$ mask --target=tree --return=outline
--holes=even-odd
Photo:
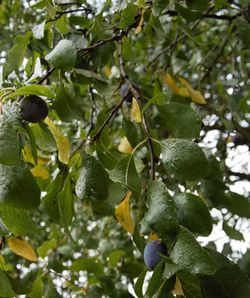
[[[250,133],[249,120],[249,50],[250,43],[249,4],[247,0],[185,1],[106,1],[102,4],[82,0],[72,1],[2,1],[0,5],[1,68],[2,73],[0,129],[0,231],[1,239],[0,296],[55,297],[142,297],[225,297],[244,298],[250,296],[249,277],[249,252],[238,254],[233,245],[234,240],[243,242],[243,226],[249,228],[250,204],[247,191],[239,193],[231,191],[239,180],[249,187],[249,175],[246,170],[247,163],[236,170],[229,166],[230,154],[241,148],[249,156]],[[211,210],[217,210],[224,231],[229,239],[221,254],[216,249],[216,244],[208,240],[217,219],[212,216]],[[152,245],[161,247],[161,258],[155,257],[152,267],[154,273],[148,274],[143,259],[145,243],[157,239]],[[201,245],[199,236],[208,237],[207,245]]]

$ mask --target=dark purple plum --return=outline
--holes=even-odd
[[[46,102],[41,98],[35,95],[31,95],[22,99],[20,103],[21,111],[21,118],[31,123],[36,123],[40,122],[44,119],[45,119],[48,114],[48,108]]]
[[[127,102],[132,102],[133,95],[129,88],[129,87],[128,83],[124,83],[120,88],[120,93],[121,97],[125,98]],[[137,85],[133,84],[134,89],[136,89],[140,94],[140,89]]]
[[[154,240],[146,244],[144,251],[144,261],[149,270],[153,270],[161,260],[161,255],[167,255],[167,249],[165,245],[162,241],[158,240]]]
[[[232,138],[232,142],[233,142],[235,146],[242,145],[245,143],[245,139],[244,138],[240,133],[236,133]]]

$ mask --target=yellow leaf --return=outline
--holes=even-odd
[[[159,239],[157,234],[156,234],[152,232],[151,233],[149,237],[149,239],[150,241],[157,240]]]
[[[31,171],[33,175],[33,176],[42,178],[43,179],[48,179],[50,177],[49,173],[42,165],[38,163],[38,165],[36,165],[33,169],[32,167]],[[38,161],[39,163],[39,160]]]
[[[121,140],[119,145],[118,146],[118,150],[122,153],[126,153],[128,154],[132,152],[133,150],[133,149],[128,140],[127,137],[123,137]]]
[[[37,256],[34,250],[30,244],[25,240],[21,238],[17,237],[12,237],[8,239],[8,244],[11,250],[16,254],[28,260],[35,262],[37,261]]]
[[[132,100],[131,115],[132,120],[136,122],[136,123],[140,123],[141,121],[141,114],[140,107],[136,99],[134,97]]]
[[[60,161],[65,164],[69,164],[68,163],[70,155],[70,145],[69,141],[60,131],[53,122],[52,120],[51,120],[47,117],[45,120],[46,124],[47,124],[49,129],[53,135],[56,141],[57,146],[58,150],[58,156]]]
[[[167,73],[164,78],[165,81],[168,86],[171,90],[173,92],[177,94],[179,94],[179,87],[177,86],[175,81],[173,77],[168,73]]]
[[[48,161],[38,157],[37,164],[36,166],[33,156],[31,152],[30,146],[26,144],[23,149],[23,153],[24,159],[25,161],[30,163],[34,165],[34,168],[31,169],[33,176],[42,178],[43,179],[47,179],[50,177],[49,172],[42,166]]]
[[[179,90],[179,95],[185,97],[190,97],[190,94],[187,88],[185,87],[180,87]]]
[[[30,146],[26,144],[23,149],[22,151],[23,153],[24,159],[25,161],[34,165],[35,165],[35,163],[31,150]]]
[[[108,66],[106,65],[103,69],[104,74],[108,79],[110,77],[112,73],[112,69]]]
[[[142,27],[144,20],[144,13],[142,13],[141,18],[139,24],[135,30],[135,34],[137,34],[141,32],[142,31]]]
[[[125,230],[132,234],[134,230],[134,222],[131,216],[130,211],[129,200],[132,193],[129,191],[124,198],[120,204],[118,205],[117,206],[115,210],[115,215],[118,221],[123,227]]]
[[[6,262],[3,256],[0,255],[0,264],[1,266],[6,263]]]
[[[178,296],[185,296],[183,292],[182,286],[180,281],[178,277],[176,275],[176,280],[173,290],[171,292],[174,294]]]
[[[188,81],[180,77],[178,77],[179,81],[185,86],[189,94],[188,96],[192,99],[192,101],[197,103],[200,104],[206,104],[206,101],[202,94],[198,91],[193,89],[193,88],[189,83]],[[184,95],[182,96],[187,96],[185,95]]]

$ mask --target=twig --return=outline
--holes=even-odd
[[[202,82],[208,77],[216,63],[223,53],[226,46],[229,40],[228,36],[226,36],[226,38],[224,40],[218,53],[213,60],[209,67],[208,67],[206,72],[200,80],[200,82]]]
[[[92,140],[95,141],[99,138],[103,130],[109,122],[111,119],[117,112],[121,107],[124,102],[125,102],[126,98],[123,98],[114,108],[110,113],[108,117],[101,126],[98,130],[96,134],[92,137]]]
[[[142,117],[142,124],[144,131],[145,132],[148,144],[150,156],[150,164],[151,166],[150,171],[150,175],[152,180],[155,180],[155,165],[157,160],[158,160],[154,152],[153,144],[151,135],[149,131],[149,126],[147,122],[147,120],[143,114]],[[141,109],[140,95],[138,91],[136,90],[126,74],[125,70],[124,63],[122,56],[122,41],[121,38],[118,42],[118,55],[120,70],[122,78],[128,85],[129,89],[133,96],[137,101]]]
[[[172,55],[173,51],[178,43],[182,41],[186,38],[186,34],[183,34],[178,37],[178,34],[176,34],[176,36],[174,40],[171,44],[166,47],[160,52],[150,61],[149,62],[146,67],[148,67],[156,61],[160,56],[169,51],[170,51],[170,55]],[[198,26],[202,19],[198,19],[194,25],[192,26],[191,31],[195,30],[197,26]],[[206,11],[209,12],[211,8]]]
[[[226,20],[230,22],[234,20],[236,18],[242,15],[243,12],[242,11],[234,15],[225,15],[209,14],[205,13],[201,15],[200,19],[211,19]],[[167,10],[165,14],[171,16],[179,16],[179,13],[177,11],[171,10]]]
[[[49,23],[55,21],[59,19],[64,15],[69,13],[80,12],[92,13],[92,11],[91,11],[87,8],[81,7],[83,8],[74,9],[70,10],[62,11],[57,12],[55,17],[53,19],[49,19],[46,23]]]
[[[90,96],[92,103],[91,113],[90,120],[90,126],[86,137],[88,137],[94,126],[94,114],[96,114],[96,106],[95,97],[94,95],[92,86],[90,86],[89,89]]]
[[[44,76],[45,77],[43,77],[36,83],[40,85],[41,84],[50,76],[55,69],[56,68],[53,68],[49,70]]]
[[[228,175],[235,176],[240,178],[240,180],[246,180],[250,181],[250,175],[245,173],[240,173],[229,170],[227,172]]]

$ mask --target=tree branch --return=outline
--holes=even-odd
[[[235,176],[240,178],[240,180],[246,180],[250,181],[250,175],[245,173],[240,173],[229,170],[227,171],[228,175]]]
[[[240,12],[234,15],[222,15],[212,14],[208,14],[206,13],[202,14],[200,18],[207,19],[211,19],[226,20],[231,22],[232,21],[236,18],[242,15],[243,12]],[[171,10],[167,10],[165,14],[171,16],[179,16],[179,13],[177,11]]]
[[[151,135],[149,131],[149,124],[148,126],[147,120],[143,114],[142,116],[142,124],[144,131],[145,132],[148,144],[150,156],[150,162],[151,166],[150,171],[150,175],[152,180],[155,180],[155,170],[156,162],[158,159],[155,154],[153,146],[153,143]],[[125,69],[124,62],[122,56],[122,42],[121,38],[118,42],[118,56],[120,68],[120,70],[123,81],[127,83],[130,91],[135,99],[136,99],[141,109],[140,93],[139,95],[139,93],[133,85],[126,74]]]
[[[123,98],[113,109],[110,113],[108,117],[105,121],[101,126],[97,132],[92,138],[93,141],[96,141],[100,136],[103,130],[109,122],[111,119],[117,112],[119,110],[126,99],[127,98]]]
[[[43,77],[36,83],[40,85],[41,84],[50,76],[55,69],[56,68],[53,68],[49,70],[44,76],[45,77]]]

